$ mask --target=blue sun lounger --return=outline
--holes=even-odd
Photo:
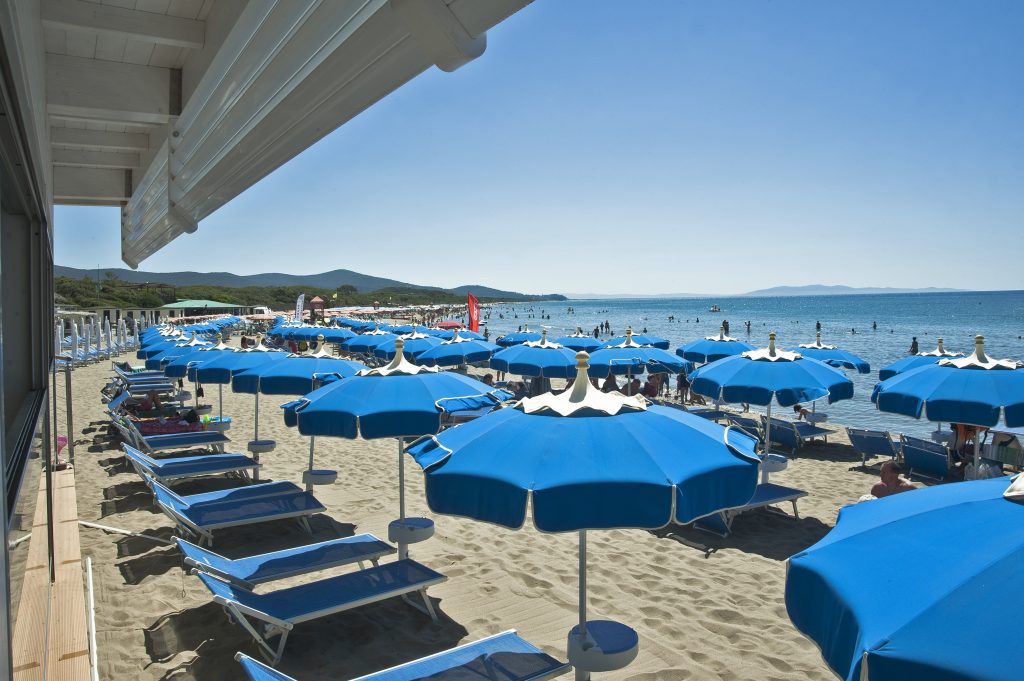
[[[394,547],[371,534],[361,534],[237,559],[229,559],[179,538],[174,539],[185,557],[185,562],[198,570],[245,589],[252,590],[259,584],[358,562],[361,569],[367,560],[376,566],[379,558],[397,552]]]
[[[731,534],[732,521],[741,513],[763,507],[768,508],[775,504],[791,502],[793,509],[793,517],[798,518],[797,501],[809,493],[805,491],[772,483],[759,483],[753,496],[747,503],[741,506],[722,510],[696,520],[693,524],[695,528],[725,537]],[[782,515],[787,515],[781,511],[776,511]]]
[[[772,418],[771,423],[771,438],[773,443],[790,449],[792,454],[806,442],[816,438],[820,438],[827,442],[827,437],[834,431],[808,423]],[[762,432],[764,432],[768,420],[762,415]]]
[[[185,534],[199,538],[200,545],[212,545],[214,530],[284,519],[297,519],[306,531],[311,533],[307,518],[326,509],[314,496],[290,482],[272,482],[194,495],[180,496],[149,476],[143,476],[153,492],[158,506]]]
[[[866,467],[866,461],[877,456],[895,458],[897,454],[897,449],[888,431],[880,431],[859,429],[847,427],[846,430],[851,444],[854,449],[862,458],[862,466]]]
[[[155,459],[126,444],[122,444],[126,458],[140,475],[148,475],[162,483],[171,480],[211,475],[238,474],[246,480],[250,479],[247,470],[256,471],[261,465],[246,455],[233,453],[178,457]]]
[[[953,466],[950,449],[944,445],[905,435],[900,435],[902,461],[908,472],[909,477],[919,476],[941,481],[947,479]]]
[[[120,416],[112,415],[112,423],[124,439],[138,450],[150,454],[162,451],[178,449],[188,449],[200,447],[208,447],[215,452],[223,452],[224,445],[231,440],[222,433],[217,431],[200,431],[146,436],[141,434],[131,420]]]
[[[158,379],[167,380],[163,371],[147,370],[143,368],[137,371],[136,370],[128,371],[124,369],[116,363],[113,363],[113,370],[117,377],[127,382],[138,381],[142,381],[154,379]]]
[[[423,679],[464,679],[471,678],[494,681],[544,681],[564,674],[570,670],[571,666],[552,657],[518,635],[514,629],[445,651],[358,678],[353,681],[415,681]],[[236,653],[235,658],[242,666],[251,681],[295,681],[294,679],[242,653]]]
[[[400,596],[412,605],[426,612],[436,623],[437,617],[426,593],[426,588],[446,581],[446,577],[411,559],[406,559],[267,593],[257,594],[200,572],[196,573],[213,595],[214,601],[223,606],[231,619],[241,625],[256,641],[264,655],[275,664],[281,659],[289,634],[295,625],[328,616],[361,606]],[[422,608],[406,596],[417,591],[423,599]],[[275,647],[269,641],[278,634],[280,638]]]

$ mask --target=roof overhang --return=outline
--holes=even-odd
[[[78,0],[41,0],[39,33],[45,45],[45,94],[53,173],[53,198],[56,203],[122,206],[122,259],[133,267],[183,233],[194,232],[200,221],[281,165],[430,66],[451,72],[485,52],[487,30],[528,4],[530,0],[229,0],[171,3],[164,14]]]

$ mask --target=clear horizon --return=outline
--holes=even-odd
[[[469,284],[533,293],[601,291],[611,295],[714,289],[739,293],[778,286],[832,283],[857,287],[1019,290],[1024,208],[1024,86],[1024,4],[1005,2],[806,4],[639,4],[624,13],[619,3],[568,1],[531,4],[488,33],[488,51],[452,75],[431,68],[290,162],[139,266],[141,270],[317,273],[337,269],[446,288]],[[120,261],[119,208],[55,207],[55,262],[85,269],[125,267]]]

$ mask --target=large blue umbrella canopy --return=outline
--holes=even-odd
[[[446,329],[436,329],[429,329],[431,335],[446,340],[452,340],[457,332],[462,339],[479,340],[486,340],[482,334],[465,329],[452,330]]]
[[[687,360],[672,354],[663,349],[639,342],[637,339],[643,336],[634,336],[628,331],[622,342],[614,345],[606,345],[589,356],[593,374],[603,376],[610,372],[617,375],[638,374],[647,371],[651,373],[669,373],[674,374],[693,370],[693,364]]]
[[[767,425],[764,439],[766,454],[771,440],[771,409],[773,401],[783,407],[827,397],[829,403],[853,397],[853,382],[840,371],[817,360],[805,357],[800,354],[775,349],[775,333],[771,333],[768,347],[724,358],[698,368],[690,375],[691,390],[713,399],[731,403],[739,402],[766,406]],[[768,466],[762,466],[762,482],[768,482]]]
[[[555,342],[560,344],[574,351],[581,351],[592,352],[602,347],[605,343],[605,341],[583,333],[581,329],[577,329],[577,333],[569,336],[558,337]]]
[[[1024,507],[1018,499],[1005,498],[1007,477],[930,487],[841,508],[835,528],[813,546],[789,560],[785,598],[792,623],[818,645],[827,664],[845,680],[1016,681],[1022,677],[1020,651],[1024,645],[1024,628],[1019,626],[1019,611],[1011,592],[1024,578]]]
[[[578,531],[580,575],[579,625],[569,633],[570,659],[587,639],[586,592],[586,530],[609,528],[658,528],[673,522],[687,522],[724,508],[744,505],[756,491],[758,459],[753,438],[678,410],[648,405],[640,398],[601,392],[591,385],[587,372],[587,353],[580,352],[574,384],[560,395],[545,394],[448,430],[414,445],[409,451],[424,470],[428,505],[435,512],[472,518],[512,528],[522,527],[529,514],[538,529],[551,532]]]
[[[529,331],[528,326],[524,326],[522,331],[512,332],[497,338],[495,342],[502,347],[508,347],[527,342],[534,342],[542,340],[542,334],[538,332],[533,332]]]
[[[651,346],[663,350],[667,350],[670,346],[670,342],[666,339],[651,335],[641,334],[633,334],[631,328],[628,328],[626,336],[612,338],[604,342],[603,347],[607,348],[620,345],[631,338],[634,344]]]
[[[342,343],[342,348],[353,353],[372,353],[375,347],[380,344],[397,338],[397,335],[389,332],[370,331],[357,336]]]
[[[187,343],[180,343],[167,346],[162,344],[158,346],[160,349],[145,360],[145,368],[153,370],[159,370],[173,359],[189,354],[195,350],[210,346],[210,343],[203,341],[199,341],[195,338]]]
[[[724,508],[741,506],[753,496],[757,479],[757,459],[754,439],[678,409],[644,404],[638,399],[617,395],[624,409],[612,415],[586,407],[565,416],[551,410],[530,411],[531,397],[514,408],[502,409],[417,443],[408,450],[425,470],[428,506],[435,512],[469,517],[517,529],[524,524],[532,498],[532,519],[537,528],[548,533],[603,528],[659,528],[674,522],[685,523]],[[571,390],[556,396],[548,394],[542,398],[571,397]]]
[[[407,359],[413,361],[421,354],[432,348],[441,345],[444,341],[437,337],[418,333],[411,333],[376,345],[372,350],[373,354],[378,357],[390,360],[394,357],[397,351],[397,343],[400,338],[403,342],[403,351]]]
[[[367,368],[364,364],[355,361],[329,357],[307,356],[287,356],[283,361],[271,361],[242,371],[234,375],[232,381],[232,389],[236,392],[253,394],[258,391],[263,394],[286,395],[303,395],[314,390],[314,376],[319,383],[325,375],[343,378],[354,375],[359,371]]]
[[[232,377],[239,372],[259,366],[265,363],[281,361],[287,357],[287,353],[279,351],[260,352],[256,351],[238,351],[240,352],[223,353],[215,359],[189,368],[188,373],[190,380],[205,384],[231,384]]]
[[[997,425],[1002,417],[1008,427],[1024,426],[1024,364],[1011,360],[992,360],[985,355],[983,336],[977,336],[975,353],[965,358],[947,359],[899,374],[876,385],[871,397],[879,410],[919,418],[924,414],[930,421],[962,423],[989,428]]]
[[[189,369],[197,366],[202,363],[214,360],[222,353],[236,352],[236,350],[219,343],[217,346],[203,347],[192,347],[188,353],[184,353],[170,360],[163,368],[165,375],[169,378],[183,378],[188,376]]]
[[[499,346],[484,341],[463,337],[461,331],[452,340],[446,341],[420,354],[416,359],[416,363],[428,366],[453,366],[486,361],[490,359],[494,352],[500,350]]]
[[[835,368],[853,369],[862,374],[870,373],[870,367],[869,363],[853,353],[831,345],[822,344],[819,332],[815,343],[803,344],[789,350],[798,352],[804,356],[815,359]]]
[[[403,339],[398,339],[395,356],[388,366],[362,371],[354,376],[328,384],[304,396],[299,402],[286,405],[286,424],[289,411],[296,420],[300,433],[311,436],[332,436],[353,439],[360,436],[369,439],[387,437],[399,438],[399,464],[400,514],[396,527],[405,527],[404,468],[403,437],[439,433],[446,403],[454,410],[471,409],[493,406],[509,395],[477,380],[458,373],[441,371],[433,367],[415,366],[404,358]],[[399,553],[404,559],[407,549],[399,538]]]
[[[676,350],[676,354],[693,362],[708,363],[756,349],[753,345],[725,335],[724,328],[720,328],[719,336],[709,336],[699,340],[691,342]]]
[[[944,348],[943,340],[940,336],[936,350],[905,357],[879,370],[879,380],[885,380],[901,373],[937,362],[941,359],[963,356],[964,353],[948,351]]]
[[[294,409],[300,434],[351,438],[374,438],[418,436],[440,431],[445,401],[464,397],[461,408],[492,406],[503,397],[502,393],[475,379],[461,374],[414,366],[396,358],[388,367],[368,371],[326,385],[304,396],[302,403]]]
[[[434,329],[430,329],[424,326],[407,324],[405,325],[395,326],[390,329],[393,332],[400,335],[416,334],[429,335],[433,335],[438,330]]]
[[[256,394],[254,417],[254,439],[258,441],[259,394],[286,395],[303,395],[312,391],[326,380],[335,380],[353,375],[367,367],[361,363],[322,355],[289,355],[284,360],[267,362],[235,374],[232,380],[232,389],[236,392]],[[311,437],[309,455],[309,470],[313,469],[315,443]]]
[[[770,347],[724,358],[698,368],[690,375],[691,389],[704,396],[730,403],[745,403],[767,406],[773,401],[784,407],[827,397],[829,403],[853,397],[853,383],[840,371],[814,359],[803,357],[799,354],[775,349],[775,334],[770,334]]]
[[[496,352],[491,359],[490,366],[496,370],[523,376],[554,378],[570,378],[576,375],[576,364],[575,353],[559,344],[548,341],[545,332],[535,341],[525,341]]]

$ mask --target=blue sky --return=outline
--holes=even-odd
[[[618,2],[590,0],[538,0],[489,32],[487,52],[453,74],[430,69],[266,178],[141,265],[140,269],[310,273],[342,268],[430,285],[480,284],[528,292],[731,293],[777,285],[934,286],[987,289],[1024,289],[1024,2]],[[87,268],[120,266],[118,210],[60,207],[55,209],[56,263]]]

